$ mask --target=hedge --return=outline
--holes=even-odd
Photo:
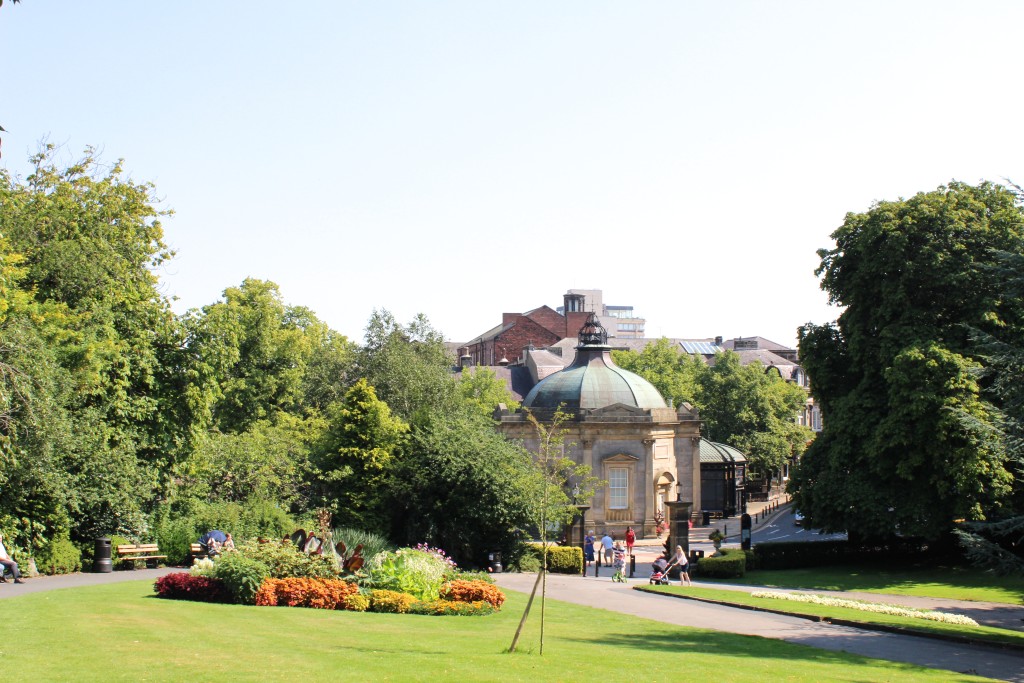
[[[583,574],[583,552],[580,547],[570,546],[562,546],[548,545],[548,569],[550,573]],[[542,562],[543,546],[538,543],[530,543],[527,547]]]
[[[722,548],[714,555],[701,559],[694,570],[700,577],[721,578],[738,578],[745,576],[746,566],[746,555],[744,551],[737,549],[726,549]]]

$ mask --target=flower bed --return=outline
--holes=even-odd
[[[751,597],[760,598],[786,600],[859,610],[896,616],[917,618],[959,625],[978,626],[976,621],[966,616],[927,610],[918,610],[890,604],[866,602],[809,594],[798,594],[767,591],[756,591],[751,593]]]
[[[495,609],[500,609],[505,600],[505,595],[497,586],[483,581],[474,580],[470,581],[464,580],[454,580],[445,585],[440,592],[440,598],[445,601],[449,601],[465,603],[486,602]]]
[[[347,581],[326,579],[293,578],[277,579],[269,578],[264,580],[256,594],[255,604],[262,606],[297,606],[321,609],[348,609],[347,599],[359,593],[356,585]]]
[[[154,591],[162,598],[224,603],[231,601],[231,597],[225,585],[218,579],[205,576],[195,576],[184,573],[172,573],[161,577],[154,583]]]

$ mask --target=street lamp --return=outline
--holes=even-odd
[[[586,547],[585,515],[591,506],[579,504],[578,501],[580,493],[579,483],[575,483],[572,493],[574,505],[578,512],[580,523],[580,545],[583,559],[581,572],[584,577],[586,576]]]

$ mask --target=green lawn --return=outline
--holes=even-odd
[[[835,566],[829,567],[783,570],[762,570],[748,571],[745,577],[739,579],[717,580],[700,577],[700,581],[757,586],[819,590],[858,591],[1016,604],[1024,604],[1024,577],[1002,577],[963,567],[909,568],[883,568],[871,566]]]
[[[629,679],[661,681],[678,679],[728,681],[967,681],[979,678],[794,645],[778,641],[680,627],[549,600],[544,657],[538,655],[539,614],[532,615],[516,654],[506,654],[526,597],[512,592],[502,613],[486,617],[436,617],[319,611],[299,608],[265,608],[170,601],[153,598],[149,582],[128,582],[31,594],[3,600],[9,623],[0,645],[0,659],[9,675],[30,680],[148,680],[152,681],[211,680],[354,680],[565,681],[604,680],[613,666]]]
[[[749,592],[730,590],[669,586],[649,586],[641,585],[639,590],[685,596],[731,604],[757,607],[762,609],[870,625],[879,625],[947,636],[961,636],[996,645],[1008,645],[1024,652],[1024,632],[984,626],[973,627],[877,613],[847,608],[832,607],[784,600],[752,597]]]

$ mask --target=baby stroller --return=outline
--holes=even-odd
[[[627,581],[624,571],[625,565],[625,552],[621,547],[617,547],[614,549],[613,562],[613,567],[615,572],[612,578],[613,582],[619,582],[626,583]]]
[[[664,558],[660,558],[652,564],[652,572],[649,583],[653,585],[669,585],[668,572],[668,565]]]

